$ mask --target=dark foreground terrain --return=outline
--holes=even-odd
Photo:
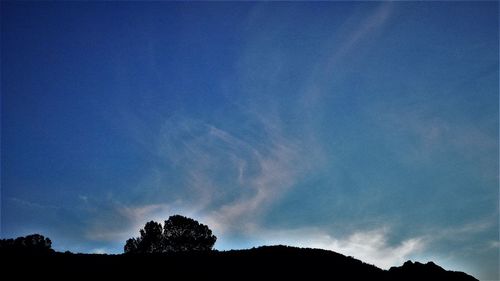
[[[277,278],[281,280],[288,278],[298,278],[308,280],[462,280],[478,280],[471,276],[461,272],[446,271],[433,263],[426,264],[407,262],[402,267],[394,267],[389,270],[383,270],[355,259],[330,251],[315,249],[305,249],[283,246],[268,246],[246,250],[236,250],[221,252],[217,251],[202,253],[189,253],[170,255],[107,255],[58,253],[32,254],[0,253],[2,261],[2,276],[11,276],[12,280],[31,278],[52,280],[57,279],[73,280],[79,278],[96,278],[101,279],[107,277],[114,280],[125,278],[138,278],[138,280],[171,280],[181,278],[198,278],[236,280],[247,278],[266,280],[270,278]]]

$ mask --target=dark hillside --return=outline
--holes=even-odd
[[[208,252],[168,254],[118,255],[79,254],[63,253],[49,253],[27,254],[2,253],[2,271],[5,276],[14,276],[18,279],[30,278],[71,279],[76,277],[97,278],[109,277],[113,280],[132,277],[141,279],[152,278],[166,280],[174,279],[174,277],[234,280],[245,278],[255,278],[261,280],[272,278],[302,278],[311,280],[322,280],[326,278],[330,280],[469,280],[477,280],[464,273],[447,271],[432,263],[424,264],[407,262],[401,267],[392,268],[386,271],[352,258],[331,251],[316,249],[307,249],[283,246],[266,246],[247,250],[215,251]]]

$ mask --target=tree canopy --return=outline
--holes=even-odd
[[[145,224],[144,228],[140,230],[140,237],[128,239],[124,247],[124,253],[167,253],[176,252],[199,251],[208,251],[212,250],[217,238],[207,226],[193,219],[178,215],[172,215],[165,221],[163,226],[159,223],[152,221]]]
[[[38,234],[33,234],[23,237],[19,237],[15,239],[0,239],[0,252],[5,253],[30,253],[34,254],[38,253],[41,254],[54,252],[51,247],[52,243],[50,239],[46,238],[42,235]]]

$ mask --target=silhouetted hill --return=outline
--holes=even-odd
[[[273,278],[283,279],[288,278],[303,278],[309,280],[321,279],[336,280],[472,280],[476,279],[464,273],[447,271],[431,262],[426,264],[407,262],[402,267],[394,267],[387,271],[332,251],[317,249],[308,249],[283,246],[266,246],[245,250],[198,252],[155,255],[106,255],[61,253],[33,254],[0,253],[2,260],[2,273],[6,276],[14,276],[18,279],[29,278],[70,279],[79,278],[98,278],[109,277],[114,279],[131,278],[141,278],[138,280],[146,280],[150,278],[165,280],[173,279],[174,277],[236,280],[244,278],[266,279]]]
[[[466,273],[453,271],[448,271],[437,265],[431,262],[424,264],[417,262],[406,261],[401,267],[394,267],[390,268],[388,272],[392,279],[393,280],[465,280],[477,280]]]

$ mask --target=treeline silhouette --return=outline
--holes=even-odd
[[[54,252],[51,247],[52,243],[50,239],[38,234],[33,234],[23,237],[19,237],[15,239],[4,239],[0,240],[0,253],[4,255],[24,255],[28,254],[35,255],[42,255],[52,253]]]
[[[462,272],[448,271],[431,262],[425,264],[408,261],[400,267],[394,267],[388,270],[384,270],[356,259],[329,250],[290,247],[281,245],[277,246],[266,246],[243,250],[218,251],[212,249],[216,239],[206,226],[191,219],[180,216],[171,216],[162,228],[160,223],[150,222],[140,231],[141,236],[135,238],[137,248],[144,247],[141,251],[129,247],[131,242],[126,242],[125,254],[118,255],[61,253],[51,250],[51,240],[37,234],[11,239],[0,240],[0,258],[2,262],[2,275],[22,279],[26,278],[68,280],[86,278],[109,279],[137,278],[141,280],[158,279],[167,280],[176,278],[187,279],[193,278],[230,280],[249,279],[264,280],[274,278],[278,279],[333,280],[454,280],[459,281],[478,280]],[[172,245],[176,240],[179,245]],[[149,239],[154,241],[142,242]]]

